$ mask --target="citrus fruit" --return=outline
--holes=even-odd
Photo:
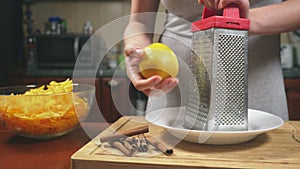
[[[145,58],[140,62],[139,66],[141,73],[144,78],[148,78],[152,76],[157,75],[165,79],[169,77],[176,77],[178,73],[178,61],[176,56],[174,52],[167,45],[160,43],[154,43],[144,48]]]

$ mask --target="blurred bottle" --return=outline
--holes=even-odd
[[[293,49],[292,45],[288,44],[281,44],[281,50],[280,52],[281,56],[281,60],[282,68],[288,69],[292,68],[294,63],[293,62],[294,58],[293,60]]]
[[[49,16],[48,21],[50,25],[50,33],[51,35],[55,35],[56,33],[57,26],[56,19],[55,17],[50,17]]]
[[[66,34],[67,32],[67,21],[65,19],[61,19],[61,32],[62,34]]]
[[[67,22],[66,20],[59,17],[49,17],[47,22],[45,24],[45,28],[44,33],[47,35],[55,35],[66,34],[67,32]]]
[[[117,45],[118,47],[118,63],[119,67],[121,70],[125,70],[126,69],[125,60],[124,50],[122,49],[124,49],[124,45],[123,42],[121,42]]]
[[[119,67],[121,70],[125,70],[126,69],[125,60],[125,55],[123,53],[119,53],[118,60]]]
[[[92,35],[93,33],[93,27],[90,21],[86,21],[85,26],[84,24],[83,34],[88,35]]]
[[[57,16],[53,17],[49,17],[48,19],[48,22],[46,22],[45,27],[45,34],[58,35],[60,35],[62,30],[62,26],[61,21],[63,20],[59,17],[55,17]]]
[[[136,115],[139,116],[145,116],[146,105],[147,101],[147,96],[142,93],[143,92],[138,91],[136,94]]]
[[[295,63],[294,62],[295,66],[300,67],[300,29],[297,30],[293,31],[292,31],[288,33],[288,37],[290,41],[290,42],[294,49]]]
[[[35,38],[33,36],[29,36],[27,39],[27,52],[28,50],[27,67],[28,69],[32,69],[36,68],[37,64],[36,63],[36,57]]]
[[[117,68],[118,64],[118,59],[117,61],[118,57],[118,48],[119,47],[115,46],[111,48],[107,54],[106,57],[108,60],[108,65],[110,69],[113,69]]]

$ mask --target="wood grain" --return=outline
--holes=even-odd
[[[90,169],[100,167],[108,169],[122,168],[123,169],[134,169],[138,168],[149,169],[170,169],[199,168],[270,168],[274,169],[279,168],[300,168],[300,143],[296,141],[294,135],[299,137],[300,121],[288,121],[281,127],[258,136],[254,139],[248,142],[234,145],[226,145],[222,146],[214,145],[206,145],[198,144],[182,141],[173,148],[174,154],[170,156],[167,156],[161,153],[154,154],[150,154],[147,156],[127,157],[119,153],[109,150],[103,145],[98,146],[92,141],[87,144],[75,153],[71,158],[73,169]],[[148,124],[143,117],[130,116],[131,121],[125,124],[120,131]],[[118,128],[127,117],[122,117],[103,132],[96,137],[113,132],[113,128]],[[150,124],[150,128],[149,135],[156,136],[165,131],[161,128]]]

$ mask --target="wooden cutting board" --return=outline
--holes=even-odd
[[[211,145],[197,144],[184,141],[179,142],[173,149],[174,153],[170,157],[156,151],[144,153],[139,153],[132,157],[127,157],[117,150],[104,143],[97,147],[100,137],[118,131],[126,130],[140,126],[148,125],[144,117],[134,116],[126,116],[121,118],[75,153],[71,156],[72,169],[93,169],[97,168],[114,169],[173,169],[196,168],[273,168],[291,168],[300,169],[300,131],[300,121],[289,121],[279,128],[260,135],[248,142],[234,145]],[[155,136],[165,131],[163,128],[149,124],[150,130],[147,135]]]

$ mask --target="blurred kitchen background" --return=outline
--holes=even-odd
[[[0,75],[0,86],[26,84],[47,83],[53,80],[61,81],[67,78],[72,78],[74,63],[74,55],[78,54],[91,34],[112,21],[130,14],[130,0],[2,0],[0,8],[1,18],[1,35],[0,46],[1,50]],[[100,119],[113,122],[122,115],[143,115],[145,107],[147,101],[147,97],[134,89],[126,75],[125,67],[121,64],[124,58],[122,40],[120,42],[107,50],[106,42],[98,42],[104,51],[109,50],[106,55],[106,59],[99,65],[93,65],[96,62],[87,57],[82,59],[84,64],[82,70],[82,74],[76,81],[92,84],[96,86],[96,99],[98,107],[102,113],[102,118],[97,115],[91,115],[90,120],[96,120]],[[292,32],[281,34],[282,47],[281,54],[283,71],[284,75],[290,116],[291,119],[300,119],[300,30]],[[99,69],[95,77],[90,70],[94,70],[94,66]],[[158,26],[164,24],[160,17]],[[162,31],[162,27],[156,27],[157,31]],[[113,74],[117,70],[116,78],[112,78]],[[164,12],[164,8],[160,6],[159,11]],[[118,106],[114,105],[115,102],[122,103]],[[112,31],[111,36],[118,36]],[[128,95],[130,99],[126,99]]]

